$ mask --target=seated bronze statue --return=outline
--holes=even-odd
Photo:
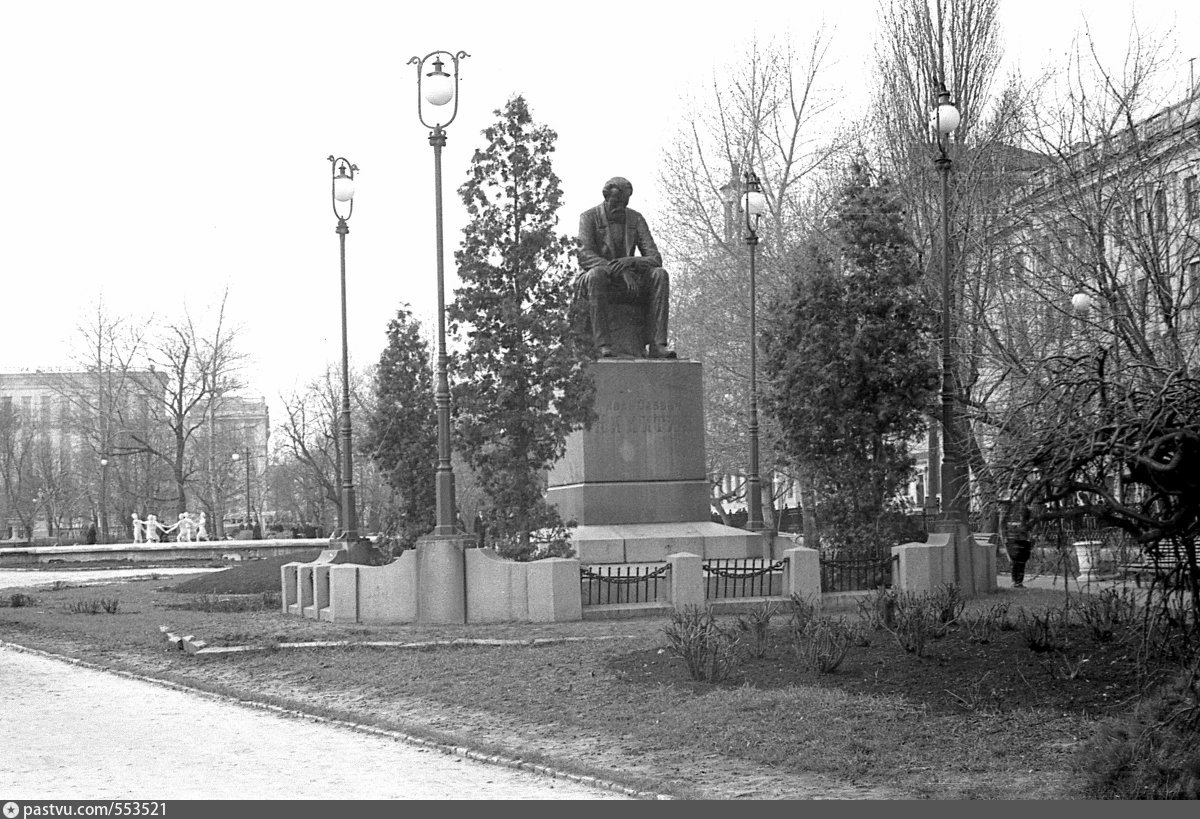
[[[578,257],[582,270],[575,279],[575,298],[586,306],[586,318],[599,359],[620,355],[673,360],[677,355],[667,347],[669,299],[669,278],[644,216],[627,206],[633,190],[632,183],[621,177],[613,177],[603,187],[604,202],[580,214]],[[620,316],[631,312],[614,310],[613,305],[632,305],[641,309],[632,312],[633,328],[625,325]],[[614,348],[614,331],[622,340],[633,339]]]

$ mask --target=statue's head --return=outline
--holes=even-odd
[[[613,177],[604,184],[603,193],[606,207],[609,217],[617,221],[623,221],[625,211],[633,190],[632,184],[626,179],[622,177]]]
[[[610,179],[606,182],[602,190],[603,197],[607,202],[613,193],[619,190],[624,191],[627,202],[633,191],[633,186],[627,179],[618,176]]]

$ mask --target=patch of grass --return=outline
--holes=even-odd
[[[1153,679],[1138,673],[1137,649],[1124,640],[1099,641],[1083,622],[1063,623],[1072,652],[1059,672],[1047,674],[1047,654],[1031,651],[1021,630],[992,629],[986,644],[972,639],[969,624],[984,611],[1002,623],[997,607],[1012,598],[1013,618],[1062,606],[1062,593],[1035,589],[975,598],[918,657],[889,637],[851,646],[834,675],[795,662],[786,615],[764,628],[762,655],[742,654],[732,676],[714,683],[695,679],[669,649],[664,619],[473,625],[381,625],[337,624],[284,615],[276,608],[176,607],[207,594],[215,601],[229,592],[167,592],[145,580],[119,583],[122,617],[75,617],[64,606],[96,596],[96,589],[63,591],[48,608],[0,608],[0,626],[12,641],[249,699],[494,750],[511,757],[564,760],[575,769],[662,792],[705,798],[812,796],[819,785],[821,798],[1079,798],[1070,750],[1091,734],[1100,718],[1126,713]],[[218,645],[270,645],[321,640],[418,642],[464,638],[576,638],[576,642],[513,646],[462,646],[417,651],[389,648],[281,649],[223,656],[194,657],[167,647],[159,626]],[[715,617],[714,626],[738,633],[737,615]],[[277,565],[266,590],[277,594]]]
[[[281,591],[281,567],[287,563],[300,562],[310,562],[318,557],[322,550],[316,549],[308,552],[243,561],[222,571],[203,574],[180,582],[171,587],[172,591],[183,594],[212,595],[250,595]]]
[[[200,594],[192,595],[183,602],[166,604],[169,609],[190,610],[204,612],[223,612],[230,613],[272,610],[277,611],[282,607],[281,591],[267,591],[262,593],[244,594]]]

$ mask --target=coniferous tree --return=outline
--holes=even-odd
[[[868,543],[881,538],[876,523],[895,493],[905,484],[912,467],[907,444],[923,429],[923,416],[937,388],[937,370],[930,344],[935,315],[919,289],[919,270],[895,195],[886,184],[873,184],[857,165],[843,191],[825,240],[814,239],[797,273],[792,293],[769,318],[774,327],[764,337],[768,383],[763,400],[766,408],[780,423],[785,451],[815,474],[823,498],[818,507],[823,542]]]
[[[387,328],[388,343],[380,357],[375,384],[375,405],[367,420],[367,430],[360,443],[360,450],[372,458],[394,492],[394,512],[397,517],[395,536],[403,547],[413,546],[418,537],[433,529],[435,522],[435,500],[436,422],[429,349],[420,332],[421,328],[406,304],[401,306]]]
[[[574,343],[568,317],[574,264],[572,239],[555,233],[561,197],[560,183],[550,164],[557,133],[534,122],[525,99],[517,94],[495,113],[500,118],[483,132],[488,146],[476,151],[466,183],[458,190],[470,217],[456,261],[462,283],[449,310],[452,331],[465,335],[463,347],[451,359],[457,382],[453,388],[456,429],[460,451],[474,470],[487,499],[482,517],[503,551],[517,558],[532,554],[531,531],[561,527],[558,513],[544,501],[545,471],[564,453],[567,433],[583,425],[590,415],[592,391],[585,367],[588,362]]]

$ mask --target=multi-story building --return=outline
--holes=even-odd
[[[262,519],[262,501],[268,464],[270,426],[268,405],[264,398],[225,395],[215,398],[206,406],[209,428],[205,443],[212,467],[209,473],[216,476],[222,472],[218,464],[231,464],[234,475],[229,483],[219,479],[212,481],[212,494],[216,503],[222,510],[223,525],[236,525],[251,519]]]
[[[1143,371],[1195,370],[1200,349],[1200,91],[1198,86],[1186,98],[1139,121],[1079,117],[1080,126],[1093,128],[1029,179],[1009,205],[1009,217],[986,242],[988,257],[976,259],[976,267],[995,271],[981,321],[987,350],[978,360],[977,395],[987,396],[986,422],[974,426],[983,451],[1005,446],[997,421],[1031,398],[1022,375],[1031,363],[1056,357],[1091,356],[1103,361],[1109,378],[1125,366]]]
[[[127,536],[131,515],[153,513],[168,521],[178,503],[175,476],[167,461],[174,449],[171,412],[165,410],[169,379],[166,374],[149,368],[107,372],[49,369],[0,372],[0,541],[44,537],[79,538],[91,522],[97,525],[101,541]],[[234,451],[250,465],[248,485],[261,486],[267,460],[269,417],[265,400],[232,395],[201,403],[187,414],[183,427],[191,429],[184,468],[190,501],[222,518],[244,509],[240,493],[243,464],[232,459]]]

